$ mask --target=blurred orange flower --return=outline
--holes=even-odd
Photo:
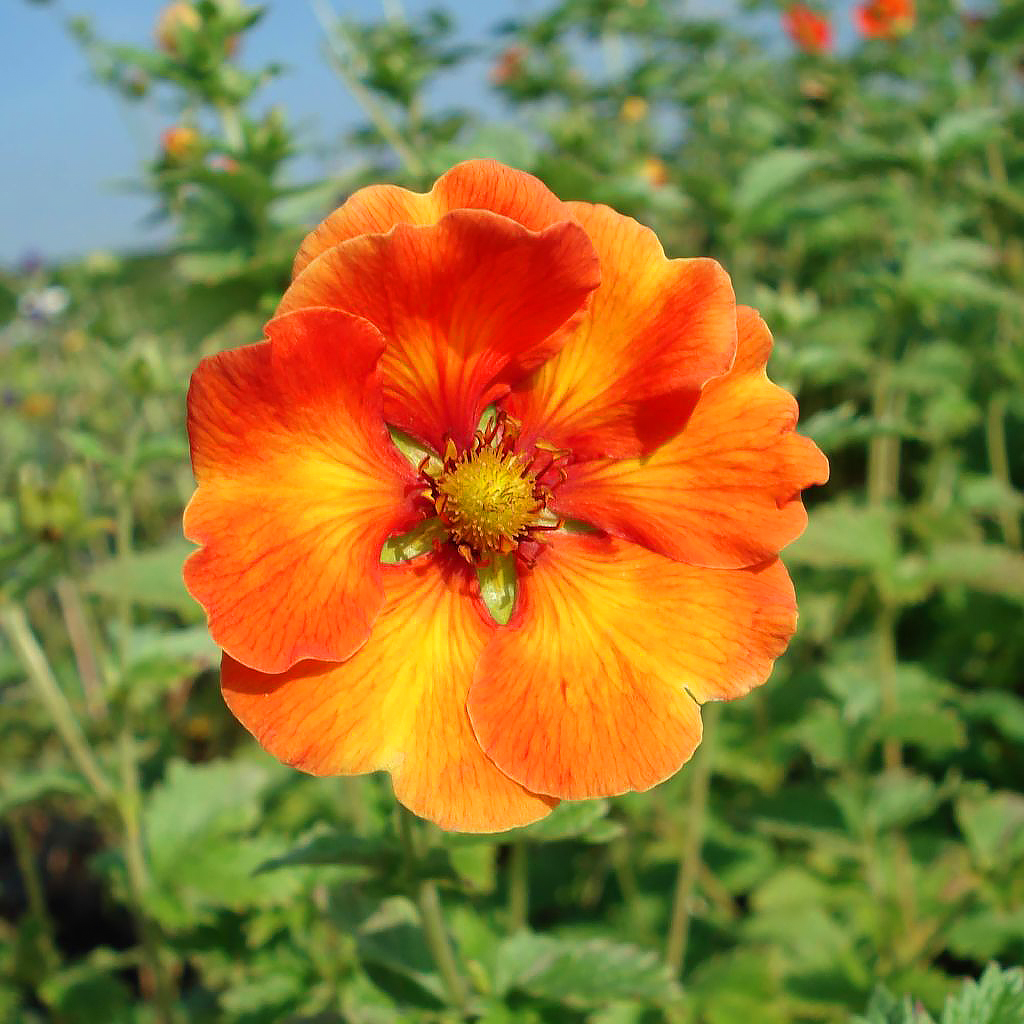
[[[620,108],[619,115],[620,119],[626,123],[633,124],[638,123],[646,119],[649,113],[649,106],[647,102],[643,97],[637,96],[629,96],[623,102]]]
[[[915,9],[913,0],[870,0],[856,7],[855,16],[856,24],[862,35],[871,38],[891,39],[904,35],[912,29],[915,21]]]
[[[669,180],[669,171],[663,160],[658,157],[653,155],[646,156],[641,165],[641,174],[646,181],[653,186],[657,187],[667,184]]]
[[[786,32],[795,45],[808,53],[825,53],[832,49],[833,40],[831,24],[827,18],[804,4],[790,4],[783,13],[783,25]]]
[[[184,162],[196,155],[199,149],[199,136],[195,128],[187,125],[175,125],[165,130],[161,137],[161,144],[164,157],[169,161],[175,163]]]
[[[185,513],[185,533],[202,547],[185,564],[187,587],[206,609],[213,638],[224,650],[221,687],[230,709],[273,756],[318,776],[389,770],[400,802],[446,828],[492,832],[538,820],[557,802],[648,789],[680,769],[701,740],[700,703],[740,696],[765,680],[796,626],[794,591],[777,554],[806,524],[799,492],[827,477],[827,463],[813,443],[795,434],[796,402],[764,375],[772,338],[755,310],[736,306],[729,277],[712,259],[667,259],[653,231],[603,205],[561,202],[538,179],[491,161],[471,161],[449,171],[424,195],[385,185],[360,190],[305,238],[295,261],[293,278],[262,343],[205,358],[192,376],[187,425],[198,488]],[[519,594],[507,625],[496,623],[482,600],[477,572],[513,555]],[[382,544],[419,524],[434,538],[434,548],[404,563],[381,565]],[[418,441],[428,454],[416,465],[401,455],[386,425]],[[558,527],[568,519],[590,524],[586,532]]]
[[[194,33],[200,29],[202,22],[198,11],[193,4],[184,0],[167,4],[158,17],[154,34],[159,47],[166,52],[173,55],[179,52],[182,37]]]
[[[499,86],[507,84],[521,77],[525,68],[527,53],[526,47],[516,45],[507,48],[499,55],[490,72],[490,81],[495,85]]]

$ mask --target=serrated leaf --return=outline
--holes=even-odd
[[[680,991],[670,972],[658,955],[635,947],[602,939],[572,940],[521,932],[502,942],[496,960],[494,986],[499,993],[519,991],[575,1007],[603,1006],[612,1001],[642,998],[648,1003],[669,1002],[679,999]]]
[[[1020,1024],[1024,1019],[1024,971],[1019,968],[1005,970],[994,964],[990,964],[977,982],[968,981],[961,991],[948,999],[941,1018],[941,1024]]]
[[[235,760],[191,764],[174,760],[169,764],[164,780],[151,791],[144,812],[145,832],[154,866],[171,865],[181,853],[206,836],[230,834],[257,822],[261,807],[259,798],[271,781],[271,766],[265,761]]]
[[[908,996],[898,999],[882,986],[874,991],[865,1016],[852,1018],[849,1024],[933,1024],[931,1017]]]

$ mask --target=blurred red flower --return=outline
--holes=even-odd
[[[833,41],[831,24],[827,18],[804,4],[792,4],[783,12],[783,27],[790,38],[800,49],[810,53],[823,53],[831,50]]]
[[[915,9],[913,0],[871,0],[856,7],[855,19],[859,32],[866,37],[886,39],[899,37],[910,31],[915,22]]]

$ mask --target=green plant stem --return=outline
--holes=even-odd
[[[508,930],[514,933],[527,927],[529,910],[529,851],[527,843],[521,839],[513,842],[510,850],[508,892]]]
[[[678,974],[684,964],[688,942],[693,894],[700,871],[714,750],[715,728],[720,712],[718,703],[710,703],[703,706],[703,739],[695,755],[690,773],[690,794],[688,812],[688,826],[678,867],[672,913],[666,942],[665,961],[674,973]]]
[[[172,1024],[176,1020],[174,987],[162,955],[158,931],[146,907],[150,878],[140,815],[142,797],[135,734],[127,713],[118,738],[118,759],[121,791],[118,803],[123,826],[123,849],[131,908],[152,983],[151,988],[158,1020],[163,1024]],[[132,487],[126,482],[121,488],[116,509],[115,530],[116,553],[121,560],[130,557],[133,548],[134,516]],[[127,670],[130,636],[133,624],[134,610],[130,599],[122,599],[117,606],[119,660],[122,674]],[[129,458],[133,458],[137,437],[131,435],[127,447]]]
[[[331,64],[350,92],[370,119],[382,137],[402,160],[408,170],[414,175],[422,176],[426,169],[423,162],[409,145],[370,91],[366,89],[349,67],[349,54],[340,50],[339,39],[345,36],[344,26],[328,5],[318,0],[311,0],[313,11],[325,34],[330,50]]]
[[[238,108],[230,104],[220,104],[217,108],[225,141],[228,148],[237,153],[242,151],[244,144],[244,136],[241,119]]]
[[[63,578],[57,581],[55,589],[81,682],[87,710],[92,719],[106,719],[108,711],[105,700],[101,675],[88,621],[78,587],[71,579]]]
[[[114,804],[116,794],[95,756],[67,699],[58,684],[44,652],[35,637],[21,606],[9,604],[0,609],[0,625],[25,670],[27,676],[50,715],[55,727],[77,768],[101,801],[108,804]]]
[[[1011,478],[1009,457],[1005,431],[1006,399],[1004,395],[994,395],[989,401],[986,414],[986,441],[991,471],[1007,489],[1013,492],[1014,486]],[[1022,533],[1019,513],[1013,508],[1006,507],[1000,509],[999,516],[1001,529],[1006,544],[1018,550],[1022,547]]]
[[[402,806],[398,808],[399,831],[406,861],[406,867],[413,889],[426,944],[437,967],[452,1007],[464,1014],[469,996],[468,989],[452,948],[445,925],[442,907],[436,885],[432,880],[417,878],[420,851],[416,835],[416,822],[414,816]]]
[[[867,474],[869,504],[876,507],[886,507],[898,500],[901,451],[899,435],[883,431],[895,431],[895,420],[902,412],[902,397],[895,392],[891,383],[891,367],[883,366],[879,373],[873,397],[873,414],[877,431],[869,443]],[[876,658],[882,710],[889,715],[896,709],[895,676],[898,660],[896,644],[897,611],[892,604],[883,581],[879,580],[877,587],[880,604],[874,627]],[[883,758],[887,771],[899,770],[903,762],[902,745],[895,738],[883,742]]]
[[[122,791],[119,803],[124,830],[123,848],[131,909],[142,946],[158,1020],[163,1024],[172,1024],[177,1018],[174,1008],[175,996],[169,973],[161,953],[159,934],[146,908],[146,897],[150,882],[140,818],[141,793],[139,787],[134,737],[126,729],[119,738],[118,745],[121,770]]]

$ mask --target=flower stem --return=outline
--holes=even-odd
[[[406,867],[413,890],[425,941],[441,977],[451,1005],[464,1013],[469,996],[466,983],[458,965],[445,925],[442,907],[436,885],[432,880],[417,878],[417,866],[420,860],[420,850],[417,842],[415,818],[410,812],[400,806],[398,812],[398,826],[406,861]]]
[[[700,871],[714,748],[715,728],[720,711],[719,703],[710,703],[703,706],[703,740],[694,757],[690,774],[691,782],[689,812],[689,824],[678,868],[672,914],[666,943],[665,960],[673,972],[678,974],[684,964],[688,942],[692,899]]]
[[[510,850],[508,892],[508,928],[512,934],[528,926],[529,901],[529,853],[527,843],[521,839],[513,842]]]
[[[172,1024],[177,1020],[175,987],[161,950],[159,930],[147,907],[147,894],[151,883],[147,854],[140,815],[142,796],[135,730],[127,714],[118,737],[120,796],[118,803],[123,829],[122,849],[127,876],[129,901],[145,959],[146,975],[140,974],[140,979],[151,992],[157,1019],[162,1024]],[[133,553],[135,522],[132,487],[127,481],[121,488],[118,497],[115,521],[115,547],[118,558],[125,560]],[[118,654],[122,674],[127,672],[132,630],[134,625],[134,608],[130,596],[117,601],[116,614],[118,625]],[[133,432],[127,442],[129,460],[133,459],[138,439]]]
[[[96,758],[65,695],[59,686],[44,652],[38,642],[21,607],[11,604],[0,608],[0,624],[12,648],[22,664],[28,678],[48,712],[75,765],[101,801],[107,804],[115,803],[115,792]]]

